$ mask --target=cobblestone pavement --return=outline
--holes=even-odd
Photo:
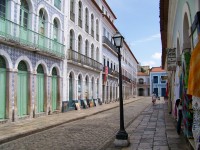
[[[176,131],[175,122],[175,120],[168,114],[167,107],[167,103],[165,103],[163,99],[159,101],[157,100],[156,106],[150,105],[137,117],[132,124],[126,128],[126,130],[129,135],[130,139],[130,143],[129,147],[125,148],[118,148],[114,147],[113,142],[108,147],[106,150],[159,150],[187,150],[192,149],[186,141],[183,135],[178,135]]]
[[[0,145],[0,149],[9,150],[55,150],[93,150],[104,149],[107,144],[114,139],[115,135],[119,128],[119,107],[115,108],[107,111],[72,122],[63,124],[59,126],[37,133],[8,142]],[[125,125],[126,126],[130,125],[133,121],[151,102],[151,98],[144,98],[137,101],[124,105],[124,109]]]

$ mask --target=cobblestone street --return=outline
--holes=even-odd
[[[46,150],[44,149],[53,150],[53,149],[60,150],[60,149],[67,150],[81,150],[86,149],[88,150],[105,149],[105,146],[109,143],[114,139],[115,135],[119,128],[119,107],[113,109],[79,120],[61,125],[48,130],[27,136],[4,144],[0,145],[0,149],[11,150],[17,149],[22,150]],[[150,98],[146,98],[124,105],[125,127],[131,124],[134,119],[148,106],[151,102]],[[109,103],[105,105],[110,105]]]

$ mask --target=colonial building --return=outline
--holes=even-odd
[[[147,72],[148,73],[144,72],[138,72],[137,75],[137,95],[140,96],[150,96],[150,82],[149,73]]]
[[[169,90],[168,95],[169,110],[176,118],[176,114],[175,105],[176,99],[181,98],[183,101],[183,111],[184,135],[191,141],[192,138],[194,138],[195,145],[194,149],[199,149],[200,134],[200,96],[199,92],[200,88],[199,83],[199,66],[200,44],[199,39],[200,31],[199,33],[200,21],[200,0],[160,0],[160,22],[162,45],[162,66],[168,73],[168,86]]]
[[[118,66],[117,51],[112,42],[112,36],[116,33],[117,29],[114,24],[116,17],[105,0],[35,0],[1,0],[0,3],[0,99],[0,122],[17,121],[21,119],[32,118],[68,110],[75,108],[75,103],[84,108],[98,104],[97,100],[100,102],[110,102],[118,99]],[[138,62],[125,41],[122,50],[123,85],[124,99],[132,97],[136,95],[136,76]]]
[[[20,119],[36,117],[42,115],[55,112],[61,110],[62,98],[63,59],[65,58],[64,33],[64,6],[64,1],[50,1],[14,0],[1,0],[0,3],[0,74],[1,77],[0,82],[0,98],[1,96],[0,105],[0,119],[4,121],[15,121]]]
[[[161,97],[165,97],[166,95],[166,82],[165,78],[167,75],[166,71],[164,70],[160,67],[152,67],[150,70],[150,94],[152,94],[154,92],[157,96]]]

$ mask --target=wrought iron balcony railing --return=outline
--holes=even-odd
[[[98,70],[102,70],[102,64],[98,62],[97,61],[90,58],[80,53],[79,53],[76,51],[69,49],[68,52],[68,60],[70,60],[77,63],[82,63],[80,64],[86,65],[93,68]]]
[[[70,12],[70,18],[74,23],[75,19],[75,13],[71,11]]]
[[[107,37],[103,36],[102,38],[102,42],[106,44],[107,45],[117,53],[118,52],[117,49]]]
[[[20,25],[4,18],[0,18],[0,38],[2,38],[13,44],[14,43],[18,45],[21,45],[26,46],[30,49],[34,49],[34,51],[38,51],[49,54],[54,55],[58,57],[64,58],[65,57],[64,48],[65,46],[57,41],[49,38],[44,35],[38,33]]]
[[[80,18],[78,18],[78,26],[82,28],[82,19]]]
[[[144,82],[137,82],[137,85],[142,86],[146,86],[150,85],[150,83]]]

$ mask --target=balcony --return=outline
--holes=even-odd
[[[73,50],[69,49],[68,52],[68,60],[73,62],[75,63],[79,63],[90,67],[96,69],[100,71],[101,69],[102,71],[102,64],[84,55]]]
[[[70,18],[74,23],[75,21],[75,16],[74,12],[70,11]]]
[[[23,47],[31,50],[32,51],[45,53],[56,56],[56,57],[63,58],[65,57],[64,48],[65,46],[62,44],[58,42],[43,35],[24,27],[9,20],[2,18],[0,18],[0,39],[2,39],[6,42],[10,44],[14,44],[19,46],[23,46]]]
[[[82,28],[82,22],[81,18],[78,18],[78,26]]]
[[[109,46],[109,47],[117,53],[119,51],[117,49],[111,42],[107,37],[103,36],[102,39],[103,37],[102,41],[104,45],[105,44]]]
[[[126,81],[131,83],[131,79],[130,79],[127,77],[123,75],[122,76],[122,80]]]
[[[137,82],[137,85],[140,87],[150,86],[151,85],[147,82]]]

